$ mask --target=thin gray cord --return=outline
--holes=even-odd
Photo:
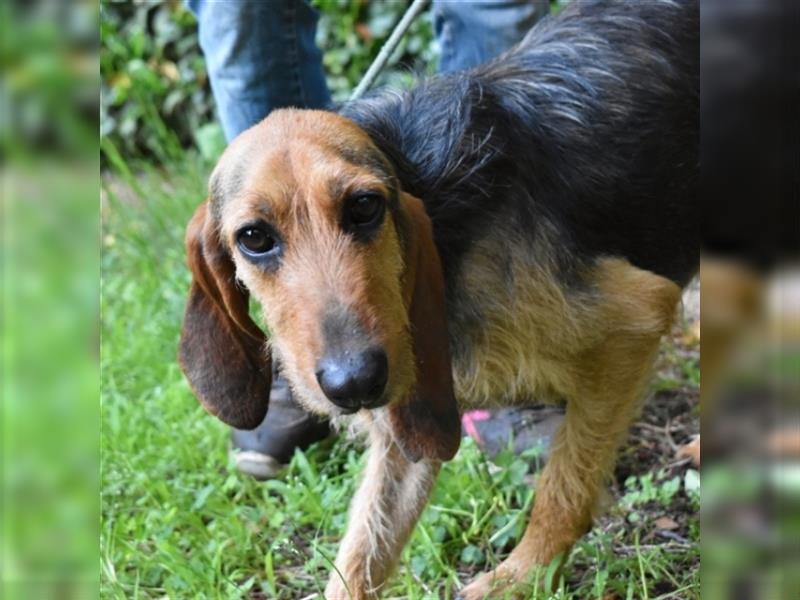
[[[385,66],[389,58],[414,20],[422,11],[428,0],[414,0],[381,49],[378,55],[371,65],[359,84],[350,96],[350,100],[356,99],[363,95],[369,88]]]

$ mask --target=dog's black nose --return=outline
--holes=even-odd
[[[385,352],[381,349],[372,349],[359,353],[347,353],[335,356],[325,356],[317,364],[316,376],[322,390],[331,402],[349,412],[354,412],[361,408],[374,406],[380,399],[386,385],[388,374],[388,362]]]

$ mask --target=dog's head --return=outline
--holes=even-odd
[[[332,416],[366,410],[385,410],[395,439],[409,459],[450,459],[460,440],[460,423],[453,395],[442,273],[430,222],[421,201],[400,190],[391,164],[357,125],[331,112],[278,110],[230,144],[210,178],[210,199],[199,207],[188,227],[185,244],[193,277],[180,341],[180,362],[197,397],[210,412],[237,428],[254,428],[266,414],[270,387],[270,352],[276,353],[298,399],[312,412]],[[248,315],[249,293],[260,303],[270,342]]]

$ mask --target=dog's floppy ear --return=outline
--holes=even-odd
[[[221,243],[215,226],[208,214],[208,200],[196,210],[187,228],[185,241],[188,263],[192,273],[192,281],[184,317],[179,348],[179,362],[197,398],[208,411],[226,423],[240,429],[255,429],[266,415],[271,385],[271,361],[267,352],[265,335],[251,319],[248,312],[249,293],[237,283],[232,259]]]
[[[454,456],[460,443],[461,432],[459,412],[454,397],[446,315],[444,280],[439,256],[434,242],[432,227],[422,201],[404,193],[400,210],[406,249],[405,300],[409,309],[409,318],[416,365],[416,386],[405,400],[389,407],[391,424],[396,442],[410,461],[415,462],[421,459],[448,460]]]

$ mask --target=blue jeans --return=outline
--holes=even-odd
[[[521,40],[527,32],[538,20],[549,13],[549,0],[433,0],[434,31],[441,51],[438,68],[438,72],[445,73],[468,69],[495,57]]]
[[[264,117],[273,109],[282,107],[321,108],[330,104],[330,96],[325,79],[321,53],[315,43],[318,14],[305,0],[185,0],[198,19],[199,41],[205,56],[213,93],[226,137],[229,141]],[[535,22],[549,11],[549,0],[433,0],[434,27],[441,50],[439,72],[450,72],[470,68],[497,55],[520,40]]]
[[[330,95],[325,79],[321,52],[314,43],[318,14],[305,0],[187,0],[188,6],[197,17],[199,38],[223,130],[228,141],[261,120],[273,109],[283,107],[322,108],[330,103]]]

